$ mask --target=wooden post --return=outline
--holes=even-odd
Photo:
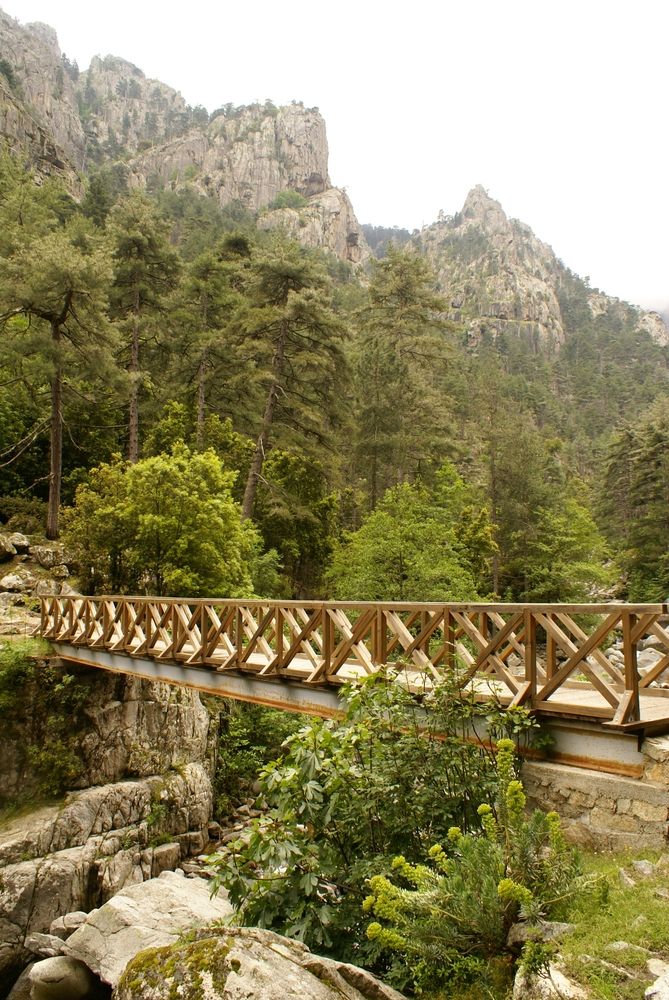
[[[377,609],[373,629],[373,638],[374,636],[372,655],[373,662],[375,666],[382,666],[386,664],[387,660],[387,628],[385,612],[381,609]]]
[[[283,668],[284,652],[284,638],[283,634],[284,618],[281,608],[277,607],[275,614],[275,631],[276,653],[276,666],[279,671]]]
[[[327,606],[323,606],[322,626],[323,646],[322,654],[325,676],[327,677],[330,671],[332,656],[334,648],[334,625]]]
[[[557,669],[557,645],[554,637],[551,632],[546,631],[546,679],[549,680],[553,677]],[[547,615],[550,621],[553,621],[553,615]]]
[[[455,668],[456,657],[455,656],[455,633],[454,620],[451,612],[447,609],[444,613],[444,643],[446,651],[445,658],[445,663],[448,671],[453,672]]]
[[[640,721],[639,680],[637,661],[637,645],[631,636],[637,619],[635,614],[625,612],[622,616],[623,636],[623,649],[625,673],[625,703],[624,714],[620,722]]]
[[[537,674],[536,649],[536,619],[531,611],[527,610],[524,612],[525,640],[525,681],[528,686],[528,693],[525,701],[529,703],[530,708],[534,707],[536,696]]]
[[[243,614],[240,606],[237,606],[236,613],[236,631],[235,640],[237,655],[237,661],[239,666],[241,667],[243,663],[243,647],[244,643],[243,626]]]

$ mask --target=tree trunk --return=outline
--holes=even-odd
[[[494,450],[494,444],[491,444],[490,465],[490,495],[491,519],[493,523],[495,534],[499,529],[497,476],[496,457]],[[500,552],[496,547],[492,556],[492,587],[493,593],[498,599],[499,590]]]
[[[49,489],[46,534],[47,538],[53,540],[59,537],[59,514],[62,474],[63,413],[62,408],[62,369],[60,353],[60,328],[56,321],[51,322],[51,334],[54,347],[55,360],[53,373],[51,379],[51,412]]]
[[[134,306],[130,365],[129,369],[131,378],[129,408],[129,425],[128,458],[131,463],[136,463],[139,458],[139,384],[138,380],[139,366],[139,298],[138,293],[136,293]]]
[[[208,348],[204,347],[202,351],[198,368],[197,377],[198,392],[197,397],[196,438],[196,446],[197,450],[202,450],[204,442],[204,427],[206,412],[206,374],[208,367]]]
[[[266,401],[260,433],[258,437],[247,479],[241,513],[242,520],[246,520],[252,517],[257,487],[265,457],[274,416],[274,412],[283,373],[285,351],[286,331],[282,330],[274,355],[272,363],[272,380]]]

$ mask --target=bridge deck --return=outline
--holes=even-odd
[[[161,680],[169,663],[187,667],[201,689],[221,688],[212,676],[239,677],[304,689],[303,703],[312,701],[317,691],[333,693],[347,680],[370,674],[386,666],[396,667],[414,691],[425,691],[444,676],[479,698],[493,698],[506,706],[524,705],[541,716],[583,720],[620,733],[669,733],[669,612],[666,604],[521,605],[499,604],[445,604],[208,600],[106,597],[43,597],[41,635],[68,650],[68,658],[90,663],[94,652],[114,654],[116,665],[136,660],[152,663],[151,676]]]

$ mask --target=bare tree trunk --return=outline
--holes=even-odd
[[[490,487],[491,517],[494,527],[495,532],[497,532],[499,523],[498,514],[498,492],[496,456],[494,450],[495,445],[491,441],[490,468]],[[499,549],[495,548],[492,557],[492,586],[493,594],[499,596],[499,581],[500,559]]]
[[[247,479],[241,513],[242,520],[246,520],[252,517],[258,481],[260,477],[269,439],[274,416],[274,412],[283,374],[286,332],[282,330],[274,355],[272,363],[272,380],[266,401],[260,433],[258,437]]]
[[[204,442],[204,427],[206,412],[206,374],[208,367],[208,348],[204,347],[202,351],[198,368],[197,377],[198,392],[197,399],[196,438],[196,446],[198,450],[202,450]]]
[[[62,470],[63,423],[62,400],[62,368],[60,354],[60,326],[53,320],[51,326],[51,334],[54,346],[55,360],[53,373],[51,379],[51,412],[49,489],[46,533],[47,539],[57,539],[59,535],[59,512],[61,492]]]
[[[139,383],[138,379],[139,369],[139,293],[136,292],[134,305],[130,367],[129,368],[131,378],[129,408],[129,425],[128,458],[131,463],[136,463],[139,458]]]

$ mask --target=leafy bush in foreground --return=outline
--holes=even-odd
[[[520,919],[533,922],[563,914],[567,901],[584,888],[577,854],[564,843],[557,814],[537,811],[526,817],[524,790],[513,770],[514,744],[506,738],[498,742],[497,770],[498,786],[494,806],[484,803],[477,809],[484,828],[484,833],[463,833],[457,826],[449,829],[444,847],[438,843],[429,848],[429,864],[411,864],[402,855],[393,858],[391,876],[380,874],[369,879],[370,893],[363,903],[363,910],[378,918],[367,926],[367,937],[393,956],[396,980],[413,982],[418,991],[433,990],[467,980],[480,983],[489,977],[490,963],[507,952],[507,936],[511,925]],[[537,965],[537,946],[531,942],[532,962]]]
[[[272,928],[315,947],[360,962],[378,955],[378,945],[367,940],[361,906],[368,879],[390,869],[392,856],[400,853],[414,863],[455,824],[465,831],[482,831],[479,806],[494,796],[498,776],[488,736],[515,729],[520,737],[532,725],[523,711],[508,712],[464,698],[455,687],[442,686],[431,694],[429,712],[399,683],[389,684],[380,675],[347,692],[344,721],[315,721],[287,739],[283,759],[266,767],[261,776],[262,792],[272,808],[268,815],[254,822],[248,843],[239,841],[213,860],[216,886],[225,885],[243,923]]]

